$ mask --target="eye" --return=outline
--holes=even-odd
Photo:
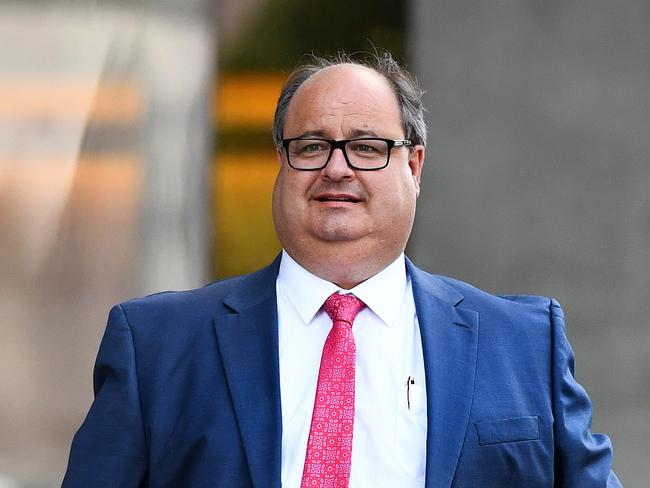
[[[302,151],[305,152],[321,151],[324,150],[323,144],[321,143],[317,143],[313,142],[308,144],[303,147]]]
[[[290,148],[293,154],[298,155],[306,155],[318,153],[325,152],[329,151],[329,146],[326,141],[314,140],[307,139],[305,140],[296,140],[291,142]]]
[[[361,143],[354,146],[353,150],[360,152],[372,152],[376,151],[376,148],[366,144]]]
[[[355,152],[375,152],[377,149],[376,145],[372,144],[372,141],[364,141],[351,141],[349,144],[349,149]]]
[[[362,139],[363,140],[353,140],[349,142],[347,147],[349,151],[357,155],[366,157],[370,156],[381,155],[386,153],[386,145],[384,141],[378,140],[372,140],[370,139],[366,140]]]

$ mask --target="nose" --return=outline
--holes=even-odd
[[[355,176],[354,170],[349,166],[341,148],[336,148],[333,152],[331,157],[326,166],[322,170],[322,175],[333,181],[338,181],[347,178],[351,178]]]

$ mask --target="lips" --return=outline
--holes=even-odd
[[[330,193],[323,193],[315,195],[314,199],[320,202],[338,202],[357,203],[362,200],[358,197],[352,194]]]

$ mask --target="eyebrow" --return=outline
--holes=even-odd
[[[352,138],[363,137],[379,137],[377,133],[375,131],[368,129],[355,129],[353,130],[352,130],[350,135]]]
[[[298,137],[302,138],[315,137],[321,138],[325,138],[326,136],[325,132],[322,130],[312,130],[310,131],[306,131],[300,134]]]
[[[350,132],[349,138],[370,137],[379,137],[376,132],[368,129],[355,129]],[[310,130],[302,133],[297,137],[302,138],[307,138],[311,137],[322,138],[329,138],[324,130]]]

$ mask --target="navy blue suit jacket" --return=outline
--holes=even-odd
[[[95,400],[72,445],[63,488],[192,487],[280,487],[282,429],[279,379],[276,282],[279,258],[272,265],[253,274],[222,281],[193,291],[162,293],[120,304],[111,310],[94,371]],[[590,433],[591,407],[589,397],[573,377],[573,355],[565,334],[562,310],[556,301],[536,296],[492,296],[462,282],[424,272],[406,261],[411,279],[424,352],[428,414],[426,488],[574,487],[583,488],[621,486],[611,470],[612,448],[607,436]]]

